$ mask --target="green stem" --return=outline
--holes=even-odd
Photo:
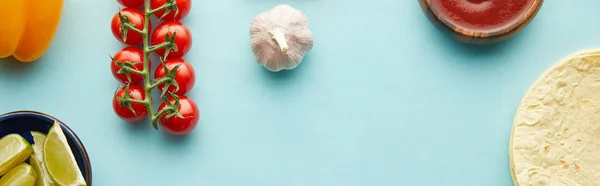
[[[157,87],[159,85],[167,82],[171,80],[171,79],[167,77],[164,77],[160,79],[155,83],[151,85],[150,86],[151,89],[153,89]]]
[[[158,112],[156,115],[151,116],[151,123],[157,123],[159,118],[163,115],[173,110],[173,108],[171,107],[166,107],[166,108],[159,111]]]
[[[161,10],[165,9],[170,6],[172,6],[168,4],[170,3],[168,3],[164,4],[164,5],[153,10],[150,10],[149,13],[152,14],[153,14]]]
[[[132,68],[130,67],[125,66],[125,67],[122,68],[127,70],[123,70],[127,72],[124,73],[130,72],[141,75],[144,75],[145,73],[144,71],[140,71]]]
[[[147,106],[148,104],[149,106],[148,102],[147,102],[144,100],[140,100],[130,99],[128,98],[122,101],[127,101],[131,103],[143,104]]]
[[[144,27],[141,33],[143,40],[143,48],[144,52],[143,57],[143,74],[142,74],[144,81],[143,83],[145,88],[146,96],[144,101],[147,102],[146,107],[151,118],[156,118],[155,113],[152,104],[151,94],[152,88],[150,82],[149,72],[150,70],[150,65],[148,61],[149,59],[149,54],[153,51],[150,51],[149,46],[148,34],[150,29],[148,26],[151,18],[152,13],[150,6],[150,0],[144,0],[144,13],[145,11]],[[152,120],[152,124],[153,128],[158,129],[158,125],[156,120]]]
[[[125,23],[124,25],[129,29],[141,34],[143,33],[143,31],[138,29],[129,23]]]
[[[151,52],[153,52],[161,48],[163,48],[171,45],[171,43],[169,42],[163,42],[163,43],[150,47],[149,50]]]

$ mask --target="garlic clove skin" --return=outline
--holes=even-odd
[[[268,71],[277,72],[284,70],[291,70],[300,65],[305,55],[312,49],[314,41],[312,33],[309,27],[307,15],[302,12],[286,4],[278,5],[269,11],[263,12],[255,16],[250,25],[250,34],[251,48],[254,54],[254,57],[258,64],[263,65]]]

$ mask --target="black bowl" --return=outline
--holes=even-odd
[[[92,171],[89,157],[83,144],[74,132],[66,125],[57,119],[53,117],[43,113],[32,111],[14,111],[16,112],[11,112],[0,115],[0,138],[12,133],[17,133],[24,137],[28,141],[32,144],[34,144],[33,138],[30,132],[32,131],[36,131],[47,134],[48,132],[55,122],[59,123],[66,137],[68,143],[71,149],[81,172],[88,186],[92,186]]]

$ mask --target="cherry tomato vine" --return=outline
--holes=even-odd
[[[191,0],[117,0],[124,8],[118,11],[113,17],[111,24],[111,30],[116,40],[128,46],[117,52],[111,59],[111,71],[116,80],[122,84],[115,92],[113,98],[113,109],[118,117],[129,122],[138,122],[148,118],[153,127],[157,130],[159,124],[169,133],[176,135],[182,135],[187,134],[195,128],[199,119],[199,109],[195,102],[185,94],[192,89],[195,81],[195,73],[191,64],[182,58],[189,52],[192,44],[192,37],[189,28],[179,21],[188,15],[191,8]],[[160,89],[160,96],[163,101],[157,111],[153,109],[151,92],[156,88]],[[154,78],[150,78],[151,73],[151,65],[150,56],[153,52],[160,57],[160,63],[154,73]],[[159,20],[159,24],[153,31],[151,20],[153,15]]]

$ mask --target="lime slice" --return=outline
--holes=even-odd
[[[35,186],[36,182],[37,174],[29,164],[23,163],[8,171],[0,180],[0,185],[5,186]]]
[[[53,185],[53,181],[51,177],[49,175],[46,169],[45,170],[45,166],[42,162],[44,161],[40,161],[32,155],[29,160],[29,162],[31,166],[38,174],[38,176],[36,182],[36,186],[51,186]]]
[[[52,186],[53,184],[52,178],[50,176],[47,171],[46,166],[43,162],[43,148],[46,137],[46,135],[42,133],[33,131],[31,133],[33,137],[34,143],[32,146],[34,151],[30,158],[29,159],[29,163],[38,174],[36,186]]]
[[[10,134],[0,139],[0,148],[1,146],[0,155],[0,176],[4,175],[11,169],[26,161],[29,157],[33,151],[32,147],[28,141],[18,134]]]
[[[55,182],[59,185],[71,186],[75,185],[79,186],[83,186],[87,185],[80,171],[70,148],[68,144],[65,136],[59,124],[55,123],[50,130],[47,135],[44,145],[43,149],[44,157],[44,163],[49,174]]]
[[[46,135],[40,132],[34,131],[32,131],[31,134],[33,138],[34,142],[34,143],[32,146],[34,151],[32,155],[41,160],[42,158],[43,160],[43,152],[42,152],[46,137]]]

